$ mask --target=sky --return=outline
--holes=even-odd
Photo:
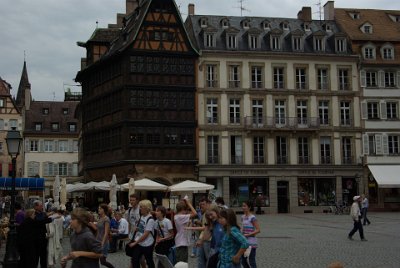
[[[16,95],[22,71],[24,58],[27,64],[28,75],[31,85],[31,92],[35,100],[50,101],[63,101],[64,91],[69,87],[73,91],[81,91],[74,81],[76,74],[80,69],[80,58],[85,57],[86,49],[76,46],[77,41],[87,41],[98,24],[98,28],[106,28],[108,24],[116,23],[116,13],[125,13],[125,0],[1,0],[0,7],[0,77],[12,85],[11,95]],[[246,9],[241,15],[245,16],[278,17],[295,18],[303,6],[311,6],[314,19],[319,19],[320,15],[318,2],[324,5],[327,1],[311,0],[243,0],[242,6]],[[189,3],[195,4],[195,14],[241,16],[240,0],[175,0],[185,20]],[[335,8],[367,8],[391,10],[400,10],[400,1],[396,0],[335,0]]]

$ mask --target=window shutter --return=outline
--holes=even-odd
[[[32,162],[28,162],[27,169],[28,167],[28,176],[33,176],[33,163]]]
[[[39,140],[39,149],[38,147],[39,151],[39,152],[43,152],[44,150],[44,140],[40,139],[42,140]]]
[[[30,143],[29,139],[25,139],[25,152],[30,152]]]
[[[58,140],[55,140],[54,143],[54,150],[52,151],[57,152],[58,152]]]
[[[382,134],[382,146],[383,150],[382,151],[383,155],[388,155],[389,153],[388,139],[388,135],[386,134]]]
[[[362,101],[361,104],[361,113],[362,119],[368,119],[368,118],[367,102],[366,101]]]
[[[72,163],[68,163],[67,166],[67,174],[68,176],[72,176]]]
[[[44,162],[43,165],[43,176],[48,176],[52,174],[49,174],[49,167],[50,163],[48,162]]]
[[[384,71],[380,70],[378,73],[378,84],[380,88],[384,88],[385,86],[385,79],[384,75],[385,75]]]
[[[39,173],[40,163],[38,162],[33,162],[34,164],[34,176],[39,175]]]
[[[360,81],[361,87],[365,88],[366,86],[366,71],[362,70],[360,72]]]
[[[68,152],[73,152],[73,140],[69,139],[68,142]]]
[[[376,136],[375,134],[376,150],[376,154],[378,155],[382,155],[383,151],[382,144],[382,135],[378,134]]]
[[[362,138],[363,146],[363,154],[365,155],[369,155],[369,138],[368,134],[363,134]]]
[[[381,100],[380,103],[380,119],[387,119],[387,111],[386,102],[383,100]]]

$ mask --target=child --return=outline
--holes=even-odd
[[[220,211],[219,223],[224,227],[225,232],[219,252],[219,259],[218,268],[241,268],[240,260],[244,252],[245,252],[249,245],[246,238],[242,235],[237,224],[236,216],[235,212],[231,209],[229,209]]]
[[[155,232],[157,232],[155,248],[155,252],[159,254],[168,256],[169,254],[170,249],[175,245],[174,238],[174,234],[172,222],[167,218],[165,217],[166,213],[166,208],[162,206],[158,206],[155,212],[157,220],[155,222],[154,228]]]
[[[72,211],[71,216],[71,222],[70,226],[74,232],[71,236],[70,240],[71,246],[71,251],[68,255],[63,257],[61,261],[62,267],[66,267],[67,260],[72,260],[71,268],[81,267],[92,268],[99,268],[99,260],[102,256],[102,249],[100,241],[97,241],[89,224],[90,218],[90,214],[85,210],[81,208],[77,208]]]
[[[255,216],[251,212],[253,209],[251,200],[246,202],[243,202],[242,207],[244,214],[241,218],[242,224],[242,232],[246,238],[251,248],[250,255],[246,257],[242,258],[242,264],[244,268],[252,267],[250,268],[256,268],[256,258],[257,238],[255,237],[260,231],[259,224]]]

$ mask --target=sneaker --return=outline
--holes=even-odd
[[[349,241],[350,240],[352,240],[354,239],[350,236],[348,236]]]
[[[362,241],[368,241],[368,240],[364,238],[362,239],[360,240]]]

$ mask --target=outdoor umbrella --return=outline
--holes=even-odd
[[[135,193],[135,182],[134,178],[130,178],[128,185],[129,183],[129,197],[130,195]]]
[[[60,205],[61,209],[65,209],[65,207],[67,200],[67,187],[66,178],[62,178],[61,182],[60,199],[60,203],[61,203]]]
[[[214,189],[214,185],[212,185],[200,182],[188,180],[182,182],[168,187],[171,192],[178,191],[188,191],[192,192],[199,191],[210,190]]]
[[[117,181],[116,176],[117,175],[113,174],[112,179],[109,185],[110,186],[109,193],[109,199],[110,201],[109,206],[114,210],[118,209],[117,208]]]
[[[164,191],[168,189],[168,186],[165,185],[151,180],[146,178],[142,179],[134,181],[134,189],[137,190],[156,191]],[[129,188],[129,183],[126,183],[121,185],[121,190],[128,190]]]
[[[59,175],[57,175],[54,180],[53,191],[53,196],[54,202],[53,206],[59,209],[60,203],[59,204],[60,192],[60,179]]]

